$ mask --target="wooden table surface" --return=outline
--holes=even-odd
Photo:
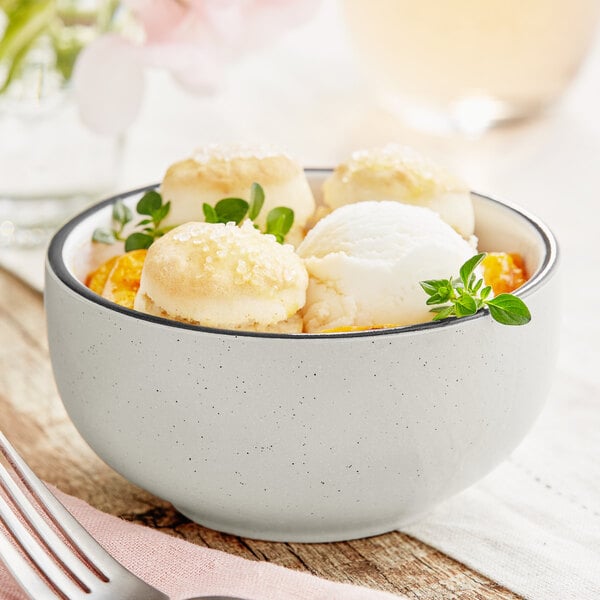
[[[100,510],[140,524],[150,526],[193,543],[218,549],[253,560],[267,561],[333,580],[399,593],[415,599],[459,600],[515,599],[519,597],[483,576],[415,539],[397,532],[349,542],[320,544],[276,543],[252,540],[220,533],[193,523],[175,511],[171,505],[134,486],[102,462],[83,441],[68,418],[55,387],[47,349],[43,303],[41,295],[0,269],[0,427],[41,478],[67,493],[82,499]]]

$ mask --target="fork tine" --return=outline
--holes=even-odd
[[[0,530],[0,558],[24,591],[25,590],[32,599],[43,600],[57,597],[47,583],[40,576],[36,571],[13,545],[5,535]]]
[[[54,591],[54,595],[65,600],[80,597],[83,593],[80,587],[76,586],[68,576],[49,556],[44,549],[25,527],[5,500],[0,495],[0,520],[8,532],[41,573],[45,575],[47,583],[45,584],[39,575],[32,579],[34,586],[45,585],[47,598],[49,589]],[[29,578],[33,569],[28,565],[28,569],[22,573],[17,573],[17,578],[19,582],[26,578],[29,586]],[[14,567],[10,568],[7,555],[7,565],[14,575]],[[26,560],[21,557],[21,562],[27,564]],[[18,553],[13,546],[12,551]],[[17,567],[21,568],[22,564]]]
[[[90,573],[90,568],[63,541],[45,521],[29,499],[14,481],[5,468],[0,463],[0,485],[23,518],[33,531],[37,532],[37,536],[46,549],[71,576],[83,591],[89,591],[95,577],[99,577],[103,582],[108,579],[105,575],[94,571]],[[30,487],[23,477],[21,470],[14,471],[29,490]],[[8,458],[9,462],[14,466],[15,451],[11,447],[12,452]],[[4,454],[5,448],[2,447],[5,442],[0,436],[0,450]],[[47,510],[40,504],[41,509]],[[56,519],[52,519],[56,524]]]
[[[0,463],[0,486],[32,530],[46,549],[71,576],[84,591],[89,591],[90,585],[94,582],[90,578],[94,576],[74,553],[52,529],[41,516],[32,503],[13,480],[4,467]]]
[[[109,580],[104,572],[117,565],[122,568],[120,564],[101,548],[98,543],[74,518],[33,472],[16,451],[0,430],[0,450],[9,462],[24,485],[36,500],[38,500],[41,508],[56,527],[65,537],[79,555],[82,561],[104,581]],[[71,552],[56,535],[54,536],[67,551]],[[90,556],[94,557],[93,561]]]
[[[69,512],[32,471],[0,430],[0,453],[4,455],[18,477],[42,510],[67,541],[72,550],[49,528],[51,536],[45,538],[47,525],[37,511],[32,507],[31,527],[40,533],[39,538],[48,540],[46,546],[65,567],[74,574],[75,581],[84,582],[81,586],[76,587],[73,599],[83,597],[87,583],[89,583],[90,598],[132,600],[143,598],[147,600],[168,600],[167,596],[146,583],[128,570],[110,555]],[[23,493],[9,476],[10,482],[5,488],[17,487],[16,497]],[[90,570],[86,573],[76,561],[80,561]],[[24,509],[31,504],[25,496]],[[75,582],[70,580],[70,585],[75,586]],[[20,513],[25,516],[26,509]],[[38,530],[38,521],[42,523]]]

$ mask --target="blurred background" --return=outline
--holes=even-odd
[[[412,2],[403,0],[324,0],[320,2],[127,0],[0,0],[2,12],[0,119],[0,246],[35,246],[44,243],[50,231],[81,206],[112,193],[160,181],[169,164],[189,155],[195,147],[214,142],[265,142],[283,148],[306,166],[334,166],[355,150],[395,142],[412,146],[451,168],[476,190],[535,209],[541,217],[553,221],[551,197],[569,199],[586,194],[577,186],[600,188],[595,166],[600,151],[598,118],[600,49],[595,36],[600,5],[594,0],[533,0],[529,2],[460,0]]]

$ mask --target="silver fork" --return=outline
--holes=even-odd
[[[23,589],[33,600],[116,600],[169,600],[168,596],[147,584],[125,568],[103,549],[35,475],[0,431],[0,450],[24,486],[43,512],[43,516],[11,476],[6,468],[0,463],[0,485],[10,504],[0,494],[0,521],[15,544],[0,530],[0,558]],[[243,600],[239,598],[218,596],[204,596],[188,600]],[[64,538],[67,544],[55,532],[46,520],[51,522]],[[29,527],[23,525],[23,519]]]

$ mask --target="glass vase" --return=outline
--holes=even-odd
[[[113,190],[117,180],[123,147],[123,135],[106,136],[97,134],[87,129],[80,120],[70,83],[70,76],[79,51],[105,29],[112,2],[102,1],[71,0],[56,2],[56,10],[50,30],[37,38],[20,65],[18,73],[0,95],[0,246],[35,246],[44,243],[58,226],[77,211]],[[5,64],[5,79],[8,68]]]

